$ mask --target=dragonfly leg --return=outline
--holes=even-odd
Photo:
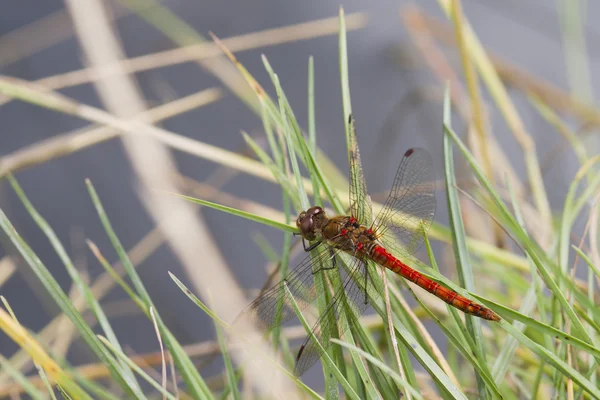
[[[318,241],[308,246],[306,246],[306,243],[304,238],[302,238],[302,242],[303,246],[305,252],[309,252],[314,249],[319,245],[321,244],[321,241]]]
[[[330,254],[331,266],[329,267],[325,267],[323,266],[312,272],[313,275],[321,271],[326,270],[331,270],[337,268],[337,263],[335,257],[335,253],[333,249],[331,247],[329,250]]]
[[[368,303],[367,292],[368,276],[367,271],[367,263],[365,263],[363,267],[364,269],[364,304],[366,304]]]

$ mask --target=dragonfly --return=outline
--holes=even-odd
[[[454,307],[468,314],[492,321],[499,321],[500,317],[491,310],[430,279],[412,268],[399,258],[408,259],[423,245],[424,237],[434,217],[436,205],[432,159],[426,150],[419,148],[411,148],[404,153],[397,170],[389,196],[374,221],[357,147],[350,149],[350,215],[329,216],[321,206],[314,206],[300,213],[296,221],[305,251],[310,253],[281,281],[257,297],[238,317],[251,319],[267,332],[289,321],[296,316],[292,301],[302,311],[323,294],[314,286],[315,275],[337,268],[342,252],[351,256],[346,269],[347,273],[331,302],[317,321],[297,353],[294,374],[299,377],[320,359],[329,346],[331,338],[338,337],[344,333],[337,320],[345,313],[348,323],[343,325],[347,328],[359,322],[359,317],[369,307],[369,298],[383,294],[381,278],[377,275],[377,266],[386,268],[419,286]]]

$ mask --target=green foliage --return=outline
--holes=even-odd
[[[600,357],[600,320],[593,280],[600,278],[600,268],[589,250],[569,243],[575,222],[597,194],[600,181],[592,172],[600,158],[587,159],[584,152],[578,151],[583,166],[570,187],[558,224],[552,226],[553,245],[542,247],[529,230],[520,206],[525,199],[517,199],[511,182],[505,182],[509,196],[483,170],[478,159],[452,127],[450,96],[445,92],[443,130],[445,190],[450,226],[434,225],[425,240],[431,268],[416,259],[406,261],[427,276],[470,299],[483,303],[504,318],[498,323],[484,321],[430,301],[432,296],[413,293],[419,305],[411,309],[401,295],[406,282],[386,270],[390,299],[386,304],[381,293],[367,292],[378,322],[346,329],[342,338],[332,337],[333,344],[322,356],[325,390],[322,396],[292,376],[295,349],[285,329],[277,328],[271,334],[276,350],[280,348],[284,365],[279,366],[296,388],[310,398],[399,398],[426,398],[426,391],[435,391],[444,399],[487,398],[515,399],[555,392],[560,399],[573,390],[588,397],[600,399],[596,382]],[[68,317],[89,350],[109,372],[110,384],[105,386],[78,374],[77,370],[62,360],[54,360],[41,344],[4,311],[0,315],[0,328],[23,347],[40,368],[45,391],[50,391],[45,371],[66,396],[79,399],[118,396],[141,399],[159,395],[169,399],[177,398],[172,388],[166,388],[124,352],[101,305],[75,267],[61,242],[12,176],[8,177],[14,191],[54,248],[74,284],[101,327],[103,335],[98,337],[29,245],[21,238],[4,213],[0,210],[0,227],[61,310]],[[316,145],[314,63],[309,59],[307,136],[303,133],[285,94],[284,86],[264,56],[264,64],[278,99],[273,100],[231,53],[227,53],[255,93],[253,98],[242,98],[262,119],[270,151],[263,150],[247,133],[242,136],[282,191],[284,222],[191,196],[176,195],[184,200],[281,230],[285,236],[279,272],[284,276],[288,270],[294,215],[312,204],[324,204],[340,214],[349,208],[345,189],[333,185],[340,173],[332,169]],[[191,357],[163,321],[141,279],[117,235],[91,182],[87,182],[89,193],[100,220],[128,276],[130,284],[118,276],[93,243],[89,245],[100,262],[159,332],[177,373],[185,384],[178,388],[181,399],[244,398],[242,377],[247,364],[234,366],[227,340],[228,325],[174,275],[169,275],[186,296],[215,322],[216,346],[225,363],[218,391],[212,388]],[[512,237],[525,256],[468,237],[454,166],[456,149],[480,185],[473,193],[497,224]],[[470,56],[512,130],[519,128],[520,118],[471,30],[459,25],[472,47]],[[340,9],[340,76],[345,137],[348,152],[358,152],[358,142],[352,124],[347,123],[351,109],[344,15]],[[188,25],[177,34],[165,21],[178,25],[182,22],[156,4],[151,11],[140,8],[142,2],[128,0],[124,2],[181,44],[202,40]],[[309,333],[308,313],[322,314],[333,297],[329,288],[341,287],[340,271],[315,274],[315,284],[322,296],[306,312],[294,307],[302,326]],[[549,204],[541,178],[535,150],[525,155],[535,209],[543,216]],[[440,274],[429,239],[451,243],[460,286]],[[34,399],[48,398],[20,372],[17,360],[0,357],[1,368]],[[68,113],[76,112],[62,103],[39,97],[3,82],[1,92]],[[576,253],[590,272],[584,286],[570,274],[568,262]],[[430,332],[441,333],[449,348],[445,355],[434,349]],[[548,107],[535,98],[536,107],[550,120],[559,121]],[[339,257],[342,269],[351,266],[350,256]],[[350,170],[351,179],[360,179],[360,170]],[[340,314],[340,323],[346,328],[347,316]],[[580,143],[572,136],[572,145],[581,151]],[[449,13],[449,2],[439,1]],[[427,329],[418,318],[431,322]],[[493,280],[483,277],[494,272]]]

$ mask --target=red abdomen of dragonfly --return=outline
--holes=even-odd
[[[378,264],[389,269],[426,290],[444,301],[450,305],[466,313],[477,316],[484,319],[495,321],[499,321],[500,317],[489,309],[468,299],[454,291],[445,287],[421,274],[396,258],[383,247],[379,245],[375,245],[370,252],[370,257]]]

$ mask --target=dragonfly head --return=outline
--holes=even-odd
[[[324,211],[321,207],[315,206],[305,211],[301,212],[297,219],[296,224],[300,231],[302,236],[307,240],[311,241],[316,239],[317,233],[320,232],[325,223],[327,219],[326,215]]]

